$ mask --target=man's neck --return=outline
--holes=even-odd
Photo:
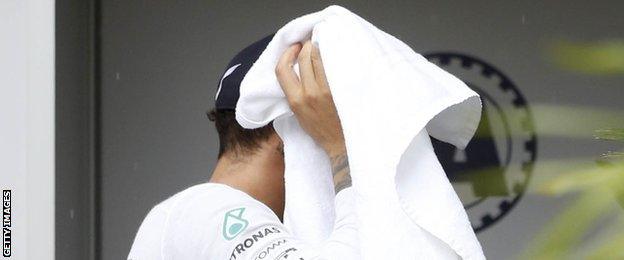
[[[283,174],[284,170],[283,161],[283,157],[276,151],[264,148],[251,155],[236,155],[229,153],[224,154],[218,161],[211,177],[210,182],[221,183],[242,191],[271,208],[278,217],[282,219],[284,204],[284,183]]]

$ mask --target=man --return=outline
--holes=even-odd
[[[357,259],[358,255],[353,207],[350,175],[342,130],[330,92],[318,50],[309,41],[290,46],[283,54],[275,71],[278,80],[300,125],[326,152],[331,161],[336,194],[336,217],[334,230],[331,236],[323,245],[312,248],[293,237],[281,222],[284,210],[284,160],[282,142],[270,124],[258,129],[243,129],[234,118],[241,80],[274,35],[270,35],[240,51],[230,63],[220,82],[214,109],[209,114],[219,133],[220,146],[217,164],[208,183],[197,185],[178,193],[157,205],[149,212],[138,231],[128,257],[133,260],[146,259]],[[296,61],[299,65],[299,78],[292,67]]]

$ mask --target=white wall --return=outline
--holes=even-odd
[[[12,241],[11,259],[54,259],[54,0],[1,0],[0,6],[0,190],[12,189],[12,223],[11,227]]]

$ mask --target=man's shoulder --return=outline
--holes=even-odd
[[[187,241],[201,241],[199,237],[194,237],[197,227],[202,227],[207,232],[218,233],[224,209],[228,209],[248,201],[247,195],[241,191],[235,189],[223,184],[211,183],[202,183],[187,188],[176,193],[152,207],[143,220],[136,235],[128,259],[158,259],[163,252],[172,252],[171,245],[175,248],[185,248]],[[180,250],[172,250],[177,252]]]
[[[181,203],[189,202],[198,198],[201,198],[213,196],[220,196],[245,195],[247,194],[240,194],[244,192],[235,189],[229,186],[223,184],[206,182],[206,183],[197,184],[189,187],[174,194],[157,204],[152,208],[157,210],[155,211],[162,210],[168,212],[177,206]],[[218,202],[217,197],[215,197],[215,200],[209,200],[212,201]]]
[[[219,183],[205,182],[207,183],[196,184],[176,193],[164,200],[154,206],[147,216],[148,217],[154,213],[164,212],[168,215],[172,212],[180,212],[181,209],[188,209],[196,208],[193,212],[200,209],[207,210],[211,209],[215,210],[223,207],[227,207],[231,204],[248,203],[258,203],[256,200],[243,191],[236,189],[224,184]],[[199,209],[194,206],[201,206]]]
[[[135,240],[136,248],[144,248],[153,249],[149,244],[157,244],[162,256],[174,256],[184,259],[207,259],[201,255],[207,253],[222,256],[222,250],[229,249],[233,241],[229,238],[242,231],[249,220],[255,220],[250,225],[261,223],[278,223],[279,219],[274,215],[270,209],[242,191],[223,184],[211,183],[204,183],[190,187],[175,194],[155,206],[145,218],[143,225],[140,229]],[[222,257],[208,257],[208,259],[222,259]],[[227,225],[236,226],[235,228],[226,228]],[[203,248],[213,248],[206,252]]]

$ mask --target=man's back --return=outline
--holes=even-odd
[[[249,230],[263,228],[279,222],[279,220],[268,207],[242,192],[221,184],[210,183],[196,185],[178,193],[157,205],[149,212],[138,231],[128,259],[229,259],[231,254],[235,256],[250,252],[252,248],[240,252],[232,251],[237,236]],[[239,223],[229,224],[229,227],[223,226],[226,219],[240,218]],[[241,209],[239,216],[230,217],[227,213]],[[270,240],[272,235],[268,234],[260,240]],[[281,227],[270,226],[275,230],[281,231]]]
[[[206,183],[196,185],[178,193],[157,205],[149,212],[139,229],[128,257],[132,260],[149,259],[285,259],[304,256],[308,259],[322,256],[329,252],[339,255],[344,251],[348,255],[356,252],[355,245],[348,245],[352,241],[339,241],[333,246],[331,238],[322,248],[313,249],[294,238],[269,208],[245,193],[225,185],[213,183]],[[340,233],[351,233],[354,229],[349,225],[355,222],[347,216],[351,214],[350,202],[352,194],[350,188],[338,193],[336,200],[338,208],[343,210],[338,219],[343,222],[339,226],[345,227]],[[335,246],[344,247],[336,251]],[[343,249],[347,245],[347,250]]]

